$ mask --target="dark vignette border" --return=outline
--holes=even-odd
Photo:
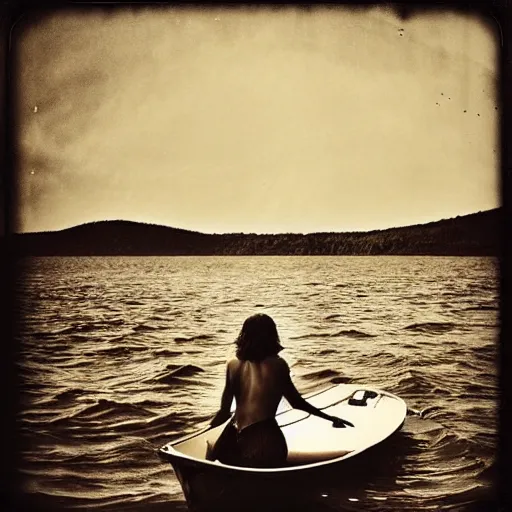
[[[19,399],[20,379],[16,369],[19,358],[17,333],[22,318],[16,316],[17,307],[15,296],[16,285],[23,279],[22,273],[16,270],[17,255],[14,249],[11,236],[18,216],[14,199],[16,195],[16,121],[15,116],[16,92],[12,78],[17,74],[12,35],[13,27],[25,15],[30,14],[34,20],[47,11],[60,8],[116,10],[148,5],[165,7],[169,5],[207,7],[213,4],[246,7],[272,4],[261,3],[213,2],[209,3],[187,2],[97,2],[86,0],[79,2],[38,1],[36,10],[28,0],[5,0],[0,3],[0,29],[3,43],[0,56],[3,85],[0,89],[0,111],[3,116],[0,132],[0,153],[4,158],[4,164],[0,173],[0,239],[1,273],[0,289],[4,299],[0,317],[3,344],[0,371],[4,399],[2,449],[0,456],[2,467],[0,487],[0,506],[5,511],[48,510],[40,503],[27,502],[19,490],[21,476],[18,471],[20,459],[21,441],[17,426],[17,414],[20,409]],[[512,146],[507,143],[512,135],[511,117],[512,73],[512,0],[472,0],[460,1],[436,0],[417,2],[403,0],[394,2],[362,1],[347,2],[296,3],[286,2],[273,4],[276,8],[286,3],[306,10],[321,4],[350,6],[359,11],[377,5],[389,5],[403,20],[426,13],[452,11],[476,14],[493,26],[501,38],[499,100],[500,105],[501,191],[503,216],[500,228],[501,247],[500,262],[500,363],[499,374],[501,395],[500,406],[500,423],[497,482],[499,486],[499,502],[477,504],[467,512],[512,510],[511,431],[511,351],[512,335],[510,314],[512,310],[512,278],[510,264],[512,249],[512,209],[511,202]],[[52,510],[65,510],[56,507],[57,503],[52,503]]]

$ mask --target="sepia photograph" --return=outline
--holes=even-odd
[[[444,7],[403,11],[395,5],[188,5],[119,3],[27,9],[15,19],[9,34],[9,130],[12,146],[8,226],[16,259],[15,298],[17,370],[19,385],[19,501],[33,510],[156,511],[338,511],[498,511],[500,316],[500,241],[503,213],[500,166],[500,52],[504,41],[500,25],[492,15]]]

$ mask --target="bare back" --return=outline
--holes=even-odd
[[[243,361],[236,359],[231,360],[228,365],[229,378],[236,401],[235,421],[239,430],[252,424],[275,416],[277,408],[284,393],[288,367],[285,361],[278,356],[273,356],[257,362],[253,361]]]

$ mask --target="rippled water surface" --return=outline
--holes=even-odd
[[[336,381],[371,384],[394,393],[405,399],[410,409],[423,413],[410,415],[393,441],[393,462],[385,474],[366,479],[350,489],[336,488],[320,499],[333,510],[469,510],[492,501],[497,437],[497,368],[498,300],[497,263],[493,258],[403,257],[55,257],[23,260],[23,278],[18,287],[22,318],[20,375],[23,381],[21,428],[25,441],[22,468],[24,491],[40,503],[49,503],[53,509],[86,507],[97,510],[186,510],[183,495],[171,467],[160,460],[155,451],[166,442],[204,426],[218,408],[227,358],[234,353],[232,343],[244,319],[255,312],[269,313],[276,321],[296,385],[304,393]]]

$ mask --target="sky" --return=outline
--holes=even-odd
[[[22,18],[12,30],[16,60],[16,232],[54,231],[93,221],[121,219],[164,225],[208,233],[293,233],[361,231],[422,223],[495,208],[500,205],[499,186],[498,33],[477,17],[448,11],[415,16],[404,21],[383,7],[353,10],[339,7],[302,10],[295,8],[182,9],[166,7],[47,11],[40,19]]]

